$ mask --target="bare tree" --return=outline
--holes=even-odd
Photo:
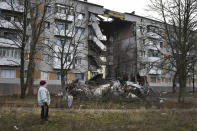
[[[192,68],[194,62],[195,64],[197,59],[196,54],[197,56],[196,47],[197,49],[196,42],[196,34],[195,30],[197,25],[197,21],[196,17],[197,13],[197,2],[194,0],[149,0],[151,1],[150,6],[151,10],[157,13],[161,18],[163,33],[162,37],[165,42],[167,42],[167,46],[166,51],[167,54],[163,62],[164,64],[170,63],[172,67],[172,69],[176,71],[179,82],[179,94],[178,101],[180,102],[184,102],[184,95],[186,88],[186,83],[188,75]]]
[[[68,73],[73,69],[80,72],[82,70],[88,67],[84,66],[83,63],[84,59],[86,59],[88,52],[87,36],[87,32],[88,20],[84,13],[80,13],[81,11],[81,6],[80,8],[78,1],[68,0],[63,3],[59,4],[56,4],[56,9],[54,23],[53,21],[54,27],[54,31],[55,39],[54,41],[50,41],[50,44],[46,45],[45,46],[49,49],[45,53],[49,55],[53,61],[56,69],[60,69],[61,83],[61,88],[64,97],[68,95],[69,91],[68,84]]]
[[[34,63],[36,59],[35,56],[39,48],[37,48],[41,35],[45,28],[44,27],[44,23],[49,17],[49,15],[46,15],[47,7],[50,3],[50,2],[44,0],[42,1],[37,0],[33,1],[25,0],[19,0],[21,1],[14,2],[12,1],[6,2],[6,6],[7,5],[9,10],[13,11],[13,13],[19,14],[18,18],[18,21],[7,21],[9,26],[8,28],[12,28],[16,30],[17,35],[17,39],[11,40],[14,41],[10,44],[16,46],[20,49],[20,63],[18,63],[20,66],[20,78],[21,94],[21,98],[25,98],[25,96],[27,88],[29,88],[29,94],[33,93],[32,87],[34,80]],[[27,70],[27,74],[25,79],[25,71]],[[27,62],[27,69],[25,67]],[[26,56],[30,56],[27,59]],[[5,44],[9,44],[11,43],[7,43]]]

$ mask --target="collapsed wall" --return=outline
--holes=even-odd
[[[111,13],[110,14],[108,10],[107,12],[108,15],[104,14],[104,16],[106,16],[111,19],[109,20],[111,21],[104,20],[100,21],[100,27],[107,39],[105,43],[107,48],[107,75],[108,78],[123,78],[127,79],[132,78],[137,75],[137,49],[136,40],[135,27],[135,23],[133,22],[124,20],[124,18],[121,14],[115,15],[115,12]]]

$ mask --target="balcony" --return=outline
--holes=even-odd
[[[60,13],[56,13],[55,15],[55,19],[63,20],[73,22],[74,20],[74,16],[72,15],[64,14]]]
[[[18,29],[18,30],[22,29],[22,27],[21,23],[13,21],[1,20],[0,21],[0,28],[14,29]]]
[[[4,38],[0,38],[0,47],[4,47],[15,48],[19,48],[20,44],[19,42],[11,40]]]
[[[68,30],[61,29],[61,30],[55,27],[54,30],[54,35],[58,36],[62,36],[73,37],[74,33],[72,31]]]
[[[107,50],[106,49],[106,46],[95,36],[90,35],[89,38],[89,40],[91,40],[103,51]]]
[[[24,10],[23,6],[22,6],[17,3],[16,3],[12,5],[8,4],[10,3],[4,2],[0,2],[0,9],[13,11],[18,12],[23,12]],[[13,6],[13,7],[12,8],[12,6]]]
[[[157,39],[161,39],[161,36],[156,33],[152,32],[148,32],[146,36],[150,38]]]

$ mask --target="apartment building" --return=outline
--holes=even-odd
[[[158,91],[172,91],[174,72],[167,70],[172,68],[170,64],[165,64],[165,67],[158,66],[167,55],[168,57],[168,46],[165,40],[162,39],[161,35],[166,35],[162,28],[164,26],[161,22],[148,18],[141,16],[135,15],[135,12],[129,13],[122,13],[111,11],[106,10],[104,16],[111,18],[111,21],[101,23],[101,27],[103,28],[105,35],[107,35],[107,47],[108,51],[107,60],[107,76],[114,78],[120,78],[118,77],[129,79],[133,81],[136,80],[135,76],[139,75],[146,78],[150,86],[151,87]],[[188,78],[187,83],[187,90],[189,90],[193,87],[192,82],[192,78]],[[176,84],[178,88],[178,81],[176,77]]]
[[[68,73],[65,77],[69,80],[74,80],[79,79],[85,81],[89,79],[95,75],[102,72],[105,77],[105,63],[106,61],[104,55],[101,53],[106,51],[106,47],[103,43],[107,39],[102,33],[100,29],[98,20],[95,14],[103,14],[104,10],[102,6],[90,3],[83,1],[68,2],[63,0],[56,0],[47,5],[46,12],[48,17],[44,25],[45,29],[39,39],[39,45],[43,45],[43,48],[36,53],[34,82],[35,86],[38,85],[40,80],[46,80],[50,89],[56,92],[59,90],[61,78],[60,75],[60,59],[53,54],[54,50],[58,54],[59,47],[64,41],[65,35],[68,41],[72,39],[73,44],[77,44],[73,42],[80,42],[79,47],[80,50],[71,67]],[[4,95],[11,94],[20,93],[20,51],[19,47],[21,42],[19,39],[18,32],[21,29],[15,28],[14,24],[20,24],[23,17],[23,5],[22,1],[14,0],[1,0],[0,3],[0,61],[0,95]],[[26,49],[26,53],[25,57],[26,63],[28,63],[29,53],[29,47],[31,36],[31,28],[28,27],[28,32],[29,38],[28,43]],[[72,59],[72,53],[71,53],[67,60],[68,64]],[[53,51],[49,50],[46,45],[51,45]],[[38,9],[42,10],[43,6],[42,4]]]
[[[85,81],[91,78],[97,74],[103,74],[103,78],[115,78],[124,77],[134,81],[137,74],[141,76],[146,76],[150,86],[160,91],[165,90],[171,90],[173,76],[174,74],[154,67],[151,63],[155,63],[166,56],[160,54],[158,50],[165,52],[168,44],[155,32],[162,32],[159,27],[163,26],[160,22],[144,17],[136,15],[133,13],[122,13],[105,9],[103,6],[90,3],[86,1],[76,1],[77,3],[71,5],[63,0],[56,0],[47,6],[47,13],[52,15],[45,22],[45,29],[39,39],[40,44],[47,45],[51,44],[54,50],[58,53],[58,48],[64,41],[65,36],[78,42],[82,43],[80,48],[81,50],[77,57],[75,58],[74,63],[66,76],[66,79],[71,80],[79,79]],[[19,43],[17,33],[20,30],[13,26],[13,23],[20,23],[23,14],[23,10],[21,1],[13,0],[0,0],[0,75],[0,95],[5,94],[20,93],[20,51],[18,47]],[[56,57],[51,57],[55,55],[46,47],[37,53],[36,67],[35,72],[35,87],[39,82],[41,80],[47,80],[49,88],[55,92],[57,92],[60,86],[60,60]],[[29,47],[26,47],[26,61],[28,64],[28,53]],[[9,5],[10,1],[14,4],[15,9],[11,8]],[[67,59],[68,63],[72,60],[72,55]],[[188,80],[188,86],[191,86],[191,80]],[[71,30],[75,32],[76,36],[74,37]],[[77,41],[79,37],[80,36],[81,40]],[[31,37],[29,30],[29,37]]]

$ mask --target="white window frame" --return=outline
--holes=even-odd
[[[1,72],[1,78],[4,79],[15,79],[16,77],[16,70],[14,69],[2,69]]]
[[[41,80],[49,80],[49,72],[47,72],[41,71]]]

